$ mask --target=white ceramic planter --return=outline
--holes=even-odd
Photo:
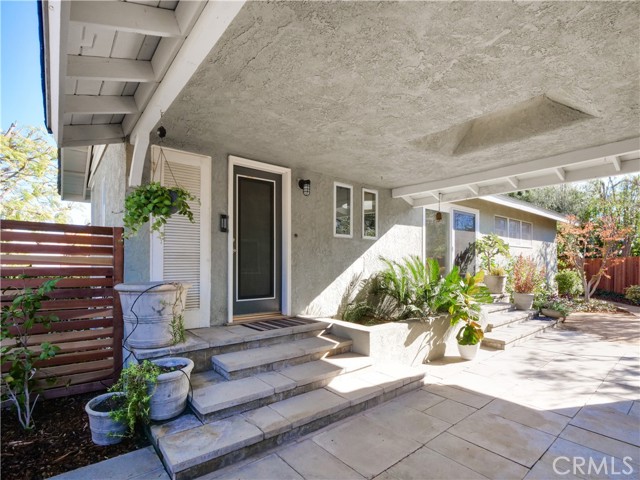
[[[480,342],[474,345],[462,345],[458,344],[459,353],[462,358],[466,360],[473,360],[476,356],[480,347]]]
[[[156,385],[150,400],[150,418],[153,420],[164,420],[172,418],[182,413],[186,407],[189,390],[190,380],[190,374],[194,367],[194,362],[188,358],[180,357],[171,357],[152,360],[154,364],[167,367],[178,365],[187,365],[179,370],[171,372],[160,374],[157,379]]]
[[[517,310],[529,310],[532,308],[534,299],[534,294],[513,293],[514,300],[514,304]]]
[[[95,444],[103,446],[116,444],[121,442],[122,438],[127,433],[127,427],[124,423],[115,421],[109,416],[109,412],[102,412],[92,409],[101,402],[113,396],[120,396],[125,395],[121,392],[110,392],[95,397],[86,404],[85,410],[89,417],[89,421],[92,439]]]
[[[507,277],[506,275],[496,276],[498,275],[485,275],[484,282],[488,289],[491,294],[503,294],[505,290]]]
[[[186,294],[190,284],[164,284],[160,282],[149,282],[147,283],[124,283],[116,285],[115,289],[120,295],[124,324],[124,337],[129,347],[146,349],[163,347],[171,345],[173,341],[170,325],[174,314],[173,306],[180,294],[182,299],[177,303],[178,308],[176,314],[182,314],[186,300]]]

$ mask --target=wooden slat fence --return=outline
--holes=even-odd
[[[602,277],[597,288],[599,290],[614,292],[620,294],[624,294],[626,288],[632,285],[640,285],[640,257],[625,257],[617,260],[610,264],[607,270],[607,275],[611,278]],[[602,263],[602,259],[590,259],[585,264],[585,270],[588,279],[598,271]]]
[[[122,228],[96,227],[2,220],[0,224],[0,271],[1,305],[6,305],[25,288],[37,288],[46,280],[60,278],[54,291],[49,294],[50,300],[43,302],[43,309],[56,315],[59,320],[53,323],[50,330],[38,324],[31,331],[30,343],[37,352],[41,343],[48,341],[61,349],[54,358],[40,363],[38,377],[47,397],[51,398],[99,390],[111,385],[118,374],[122,363],[122,341],[123,329],[121,309],[118,296],[114,294],[114,286],[123,281],[123,255]],[[56,378],[54,384],[46,379]]]

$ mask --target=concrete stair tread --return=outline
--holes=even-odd
[[[503,348],[507,345],[513,344],[543,331],[548,328],[555,327],[556,320],[528,320],[521,323],[503,327],[497,330],[492,331],[486,334],[483,340],[483,345],[493,347]]]
[[[308,428],[320,428],[319,421],[327,424],[371,405],[370,399],[377,403],[389,397],[384,394],[396,395],[420,386],[424,383],[425,369],[388,365],[373,365],[349,373],[345,373],[332,379],[326,387],[305,393],[225,419],[203,424],[199,423],[192,415],[186,415],[151,429],[153,439],[162,455],[165,464],[174,478],[192,478],[217,468],[216,459],[231,456],[231,460],[224,460],[225,464],[244,457],[244,451],[252,453],[293,438],[298,434],[307,433]],[[271,438],[280,435],[279,439]]]
[[[323,380],[370,366],[371,358],[359,354],[347,353],[286,368],[276,372],[267,372],[235,380],[226,380],[221,376],[211,371],[192,375],[193,394],[192,407],[202,415],[210,414],[237,405],[268,397],[272,395]]]
[[[320,336],[274,345],[213,356],[212,361],[214,365],[227,372],[233,372],[257,367],[289,359],[318,353],[329,352],[337,348],[351,346],[352,340],[338,337],[329,334],[325,334]]]
[[[513,310],[514,307],[512,303],[499,301],[493,303],[487,304],[481,304],[481,311],[486,314],[489,314],[497,312]]]
[[[316,331],[320,332],[329,327],[329,323],[320,321],[311,321],[308,323],[287,327],[261,331],[255,330],[246,325],[238,325],[220,326],[190,330],[191,333],[200,339],[208,343],[210,347],[225,346],[235,344],[258,341],[264,339],[282,336],[286,336],[299,333]]]
[[[509,311],[502,311],[491,313],[488,319],[488,331],[489,331],[511,324],[525,321],[533,317],[536,311],[530,310],[525,311],[521,310],[511,310]]]

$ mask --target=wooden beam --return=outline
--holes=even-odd
[[[161,117],[161,113],[167,110],[229,26],[244,5],[244,0],[240,0],[232,2],[223,2],[215,1],[207,2],[200,16],[187,37],[164,77],[135,126],[131,131],[130,140],[134,147],[129,176],[129,186],[138,186],[141,182],[144,163],[149,142],[149,134]]]
[[[43,37],[45,49],[45,60],[46,72],[44,76],[48,79],[46,97],[46,114],[48,118],[47,125],[52,132],[55,140],[59,146],[62,142],[64,119],[64,111],[62,103],[65,90],[65,83],[67,64],[65,60],[67,56],[68,21],[70,14],[70,2],[58,0],[51,0],[46,2],[41,2],[43,25]]]
[[[68,114],[126,114],[137,113],[138,109],[133,96],[119,96],[115,95],[111,96],[71,95],[65,95],[65,112]]]
[[[533,178],[520,180],[518,187],[514,187],[507,179],[502,183],[497,183],[490,185],[479,187],[479,196],[493,195],[507,193],[518,190],[523,190],[543,187],[567,182],[570,183],[623,174],[631,174],[640,172],[640,158],[636,159],[621,161],[621,170],[617,173],[611,164],[605,164],[598,166],[592,166],[576,170],[566,171],[565,180],[561,180],[555,172],[551,172],[547,174]],[[462,190],[445,194],[442,196],[442,203],[453,202],[472,198],[472,195],[466,190]],[[437,202],[427,197],[414,200],[414,207],[436,206]]]
[[[510,185],[515,189],[518,189],[519,187],[519,180],[514,176],[512,177],[507,177],[507,180]]]
[[[564,169],[560,167],[555,169],[555,172],[559,179],[564,182],[566,178],[566,173]]]
[[[621,161],[619,157],[617,156],[612,156],[611,159],[613,165],[616,171],[616,172],[620,172],[622,167],[621,166]]]
[[[115,143],[123,143],[125,139],[121,125],[117,124],[107,124],[105,125],[73,125],[65,126],[62,147],[80,146],[99,145]]]
[[[67,55],[67,77],[74,79],[85,79],[111,81],[132,82],[152,82],[156,81],[154,72],[150,61],[122,59],[73,55]]]
[[[479,191],[479,188],[477,184],[475,185],[471,184],[467,184],[466,187],[470,191],[475,195],[478,195]]]
[[[128,32],[161,37],[180,37],[181,33],[174,11],[170,10],[132,3],[108,1],[73,1],[71,7],[70,22],[82,25],[90,25],[124,32]]]
[[[429,191],[438,190],[469,184],[476,183],[552,169],[561,166],[577,164],[585,161],[598,159],[612,155],[621,155],[640,150],[640,137],[625,140],[583,149],[534,160],[516,163],[501,167],[444,179],[426,182],[414,185],[396,188],[392,190],[392,196],[396,198],[408,195],[422,194]]]

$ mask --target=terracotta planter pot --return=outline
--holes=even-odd
[[[491,294],[503,294],[505,290],[507,277],[506,275],[485,275],[484,282],[488,289]]]
[[[172,418],[182,413],[186,407],[189,390],[190,381],[190,374],[194,367],[194,362],[188,358],[180,357],[170,357],[152,360],[152,363],[160,366],[169,367],[180,365],[185,365],[182,369],[166,373],[163,373],[158,376],[156,385],[150,400],[150,420],[164,420]]]
[[[113,396],[124,396],[123,392],[110,392],[95,397],[86,404],[85,410],[89,417],[90,428],[93,442],[98,445],[104,446],[116,444],[121,442],[123,437],[127,431],[127,425],[121,422],[117,422],[110,417],[109,412],[98,411],[94,410],[95,406]]]
[[[177,305],[183,308],[176,314],[182,314],[186,300],[186,295],[190,284],[162,284],[162,282],[150,282],[148,283],[124,283],[116,285],[115,290],[120,294],[124,324],[124,337],[128,346],[135,348],[156,348],[168,346],[173,343],[173,339],[170,325],[174,315],[173,306],[179,295],[183,296]]]
[[[529,310],[532,308],[534,299],[534,293],[514,293],[513,295],[514,299],[514,303],[517,310]]]
[[[472,345],[462,345],[458,344],[459,353],[462,358],[466,360],[473,360],[476,356],[480,347],[480,342],[476,343],[478,344]]]

